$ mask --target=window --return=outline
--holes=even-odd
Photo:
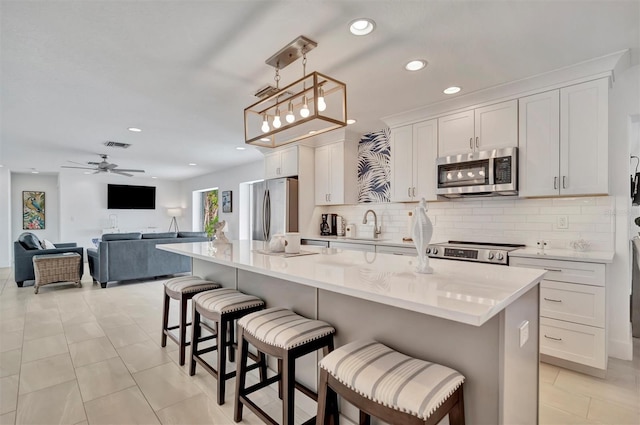
[[[202,218],[202,229],[209,233],[213,232],[214,227],[217,223],[219,218],[218,215],[219,202],[218,201],[218,190],[216,189],[201,192]]]

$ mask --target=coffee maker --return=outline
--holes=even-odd
[[[337,236],[337,214],[321,214],[320,235],[322,236]]]

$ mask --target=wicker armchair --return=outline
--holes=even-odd
[[[35,275],[33,265],[33,256],[38,255],[58,254],[70,252],[74,252],[84,257],[84,247],[78,247],[76,243],[62,243],[54,244],[56,249],[38,249],[27,244],[26,248],[22,241],[24,233],[18,241],[14,242],[14,270],[15,280],[18,287],[22,287],[25,280],[35,280]],[[80,277],[82,277],[84,264],[81,260]],[[33,234],[29,234],[37,241],[38,239]]]

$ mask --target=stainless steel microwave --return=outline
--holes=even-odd
[[[513,147],[444,157],[437,158],[437,195],[448,198],[485,196],[518,195],[518,147]]]

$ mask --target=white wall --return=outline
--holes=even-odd
[[[80,246],[93,247],[91,239],[101,236],[103,229],[110,227],[110,216],[115,214],[120,232],[135,231],[150,231],[167,232],[171,219],[167,214],[167,208],[180,206],[181,199],[179,182],[145,178],[130,178],[105,174],[80,175],[73,173],[61,173],[59,177],[60,185],[60,241],[69,242],[75,242]],[[107,210],[107,183],[116,184],[126,184],[156,187],[156,210]]]
[[[183,215],[180,222],[180,228],[192,228],[192,223],[185,221],[191,219],[192,215],[192,192],[209,188],[217,187],[219,192],[228,190],[232,190],[232,213],[223,213],[220,207],[219,214],[220,220],[224,220],[227,222],[228,230],[225,235],[230,239],[238,239],[239,235],[239,213],[240,201],[239,184],[245,182],[259,180],[264,178],[264,162],[261,160],[252,163],[182,181],[180,185],[181,199],[181,206],[185,208]]]
[[[640,113],[640,66],[636,65],[617,74],[615,84],[610,92],[609,105],[609,157],[610,193],[615,199],[616,228],[615,233],[615,258],[607,276],[607,290],[609,322],[609,355],[630,360],[632,356],[632,344],[630,322],[629,297],[631,290],[631,260],[629,239],[630,205],[629,181],[630,169],[629,160],[631,129],[629,124],[630,118]]]
[[[8,168],[2,167],[0,170],[0,267],[10,267],[12,259],[12,244],[13,242],[11,228],[11,174]]]
[[[28,231],[34,233],[40,240],[47,239],[53,242],[65,242],[60,239],[59,205],[58,186],[58,179],[57,175],[51,174],[36,174],[12,173],[11,178],[11,240],[15,241],[21,233]],[[23,229],[22,215],[22,201],[23,191],[40,191],[45,192],[45,228],[40,230],[27,230]]]

